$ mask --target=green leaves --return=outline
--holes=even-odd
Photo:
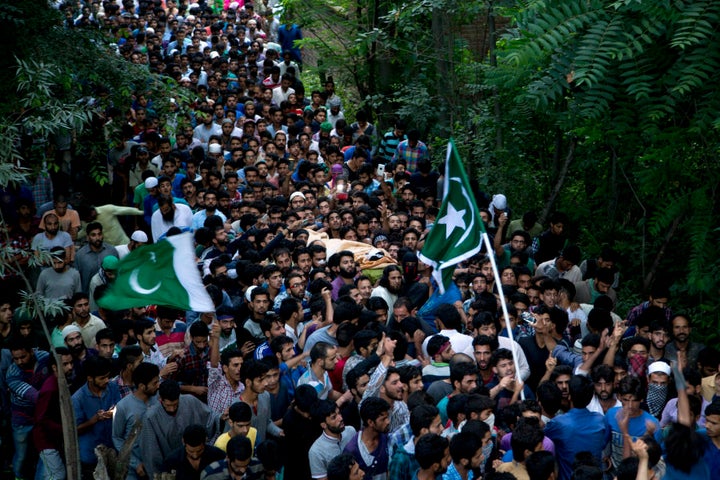
[[[20,11],[19,16],[26,25],[21,29],[12,23],[0,32],[5,47],[0,59],[0,81],[11,94],[0,105],[0,162],[22,163],[37,172],[47,160],[49,171],[56,171],[59,166],[51,164],[54,160],[45,158],[45,148],[18,149],[20,135],[33,135],[33,145],[43,145],[59,132],[72,132],[78,140],[76,154],[83,158],[83,173],[92,181],[86,187],[85,194],[94,188],[93,183],[101,187],[107,183],[107,146],[101,127],[106,106],[114,105],[124,112],[129,108],[137,91],[146,92],[154,101],[155,108],[162,112],[168,111],[169,99],[174,96],[182,106],[186,103],[188,93],[178,90],[174,80],[150,74],[146,66],[132,64],[119,55],[104,31],[89,29],[67,29],[62,26],[62,19],[57,9],[43,8],[16,0],[9,0],[9,4],[0,8],[0,19],[6,7]],[[99,88],[108,95],[99,95]]]
[[[13,5],[3,2],[0,6],[0,22],[5,23],[3,24],[12,23],[15,27],[20,27],[24,25],[26,21],[22,18],[23,14],[21,9]]]
[[[30,159],[23,158],[15,140],[23,133],[31,133],[39,139],[46,139],[57,132],[71,130],[81,133],[92,117],[92,110],[75,102],[66,103],[62,97],[57,95],[58,89],[58,80],[61,76],[60,69],[51,64],[35,60],[16,59],[17,66],[16,73],[17,84],[15,101],[22,110],[6,117],[0,124],[0,138],[4,139],[0,144],[0,165],[17,165]],[[17,182],[23,171],[16,170],[0,174],[0,180]],[[32,167],[38,170],[41,165],[37,164]]]
[[[693,46],[704,45],[707,39],[714,37],[720,14],[720,4],[711,0],[690,2],[682,8],[675,23],[676,28],[673,33],[670,42],[671,47],[684,50]]]
[[[48,317],[67,314],[69,310],[63,300],[53,300],[42,296],[34,292],[21,291],[20,296],[21,302],[19,310],[19,314],[32,318],[40,318],[41,314]]]
[[[5,187],[12,185],[13,187],[23,183],[27,180],[28,169],[16,165],[12,162],[0,162],[0,186]]]
[[[632,304],[655,279],[673,278],[677,308],[695,313],[709,327],[714,319],[710,302],[720,286],[720,279],[714,273],[720,265],[716,246],[720,238],[720,208],[717,187],[720,182],[720,49],[720,3],[712,0],[655,1],[623,0],[608,2],[561,0],[551,2],[527,1],[502,9],[513,21],[498,43],[498,67],[485,69],[485,84],[498,93],[501,124],[492,123],[492,108],[473,121],[469,147],[483,155],[480,180],[491,191],[503,191],[519,210],[538,210],[549,193],[567,146],[575,138],[579,139],[575,160],[554,208],[568,212],[578,228],[580,245],[595,253],[601,244],[614,244],[625,254],[621,264],[625,296]],[[501,148],[494,144],[493,132],[501,128],[505,139]]]

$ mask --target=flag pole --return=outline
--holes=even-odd
[[[511,343],[511,349],[515,370],[516,379],[520,379],[519,370],[519,364],[516,351],[517,345],[513,338],[513,334],[506,303],[504,295],[501,288],[500,277],[495,257],[494,250],[490,243],[488,233],[483,233],[482,237],[489,257],[497,287],[501,303],[501,307],[506,326]],[[524,388],[520,393],[520,398],[525,401]]]

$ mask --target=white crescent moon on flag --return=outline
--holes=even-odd
[[[147,289],[142,287],[139,283],[138,278],[140,269],[139,268],[132,271],[129,278],[128,282],[131,288],[139,294],[148,295],[152,294],[160,288],[163,282],[159,282],[151,288]],[[150,252],[151,254],[151,259],[153,263],[156,263],[155,255],[154,252]]]

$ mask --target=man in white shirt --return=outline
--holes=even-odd
[[[440,334],[449,338],[453,351],[457,353],[464,353],[473,358],[474,352],[472,344],[473,339],[471,336],[460,333],[462,326],[462,318],[454,305],[450,304],[440,304],[435,311],[435,322]],[[432,335],[423,340],[422,350],[424,354],[428,359],[427,346]]]
[[[280,86],[273,89],[273,95],[272,100],[275,105],[280,106],[282,102],[288,100],[290,94],[296,93],[294,89],[290,88],[293,80],[291,75],[286,74],[281,77],[281,82]]]
[[[292,60],[292,55],[290,51],[283,51],[283,62],[281,62],[279,66],[280,70],[281,76],[287,72],[288,67],[293,67],[296,73],[300,71],[297,63]]]
[[[153,241],[156,242],[163,238],[169,229],[173,227],[178,227],[183,231],[187,231],[191,229],[193,216],[192,211],[187,205],[179,204],[174,204],[172,196],[161,196],[158,200],[158,209],[153,214],[151,220],[151,225]]]
[[[197,117],[202,123],[196,126],[193,131],[193,138],[198,140],[205,149],[208,142],[212,135],[222,136],[222,129],[220,125],[216,124],[213,120],[213,110],[209,107],[203,107],[197,115]]]

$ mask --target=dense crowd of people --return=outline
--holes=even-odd
[[[66,479],[64,430],[77,429],[83,480],[93,478],[101,446],[118,452],[129,479],[143,479],[170,472],[178,479],[384,480],[720,479],[720,352],[692,337],[692,317],[672,311],[669,286],[656,283],[646,301],[625,312],[616,310],[620,270],[617,253],[608,247],[591,259],[568,239],[568,217],[556,211],[545,228],[533,212],[517,215],[504,195],[475,194],[494,251],[484,251],[455,266],[452,284],[440,289],[430,267],[418,259],[432,228],[447,228],[438,217],[444,189],[442,168],[434,168],[419,132],[400,120],[381,133],[364,109],[348,120],[332,79],[308,98],[299,76],[303,64],[299,26],[279,20],[275,4],[220,1],[199,4],[125,1],[60,6],[67,28],[101,28],[113,35],[119,56],[177,81],[178,95],[167,100],[138,91],[128,111],[105,110],[110,185],[103,205],[91,205],[83,195],[83,163],[74,157],[72,132],[52,145],[60,171],[36,175],[27,185],[2,189],[3,247],[11,256],[0,281],[0,400],[2,404],[1,461],[16,479]],[[100,301],[112,290],[124,258],[184,231],[193,235],[197,269],[215,311],[179,310],[169,297],[124,309]],[[30,290],[66,308],[45,317],[47,336],[40,319],[20,309],[20,290]],[[62,377],[69,384],[75,426],[62,421],[59,382]]]

